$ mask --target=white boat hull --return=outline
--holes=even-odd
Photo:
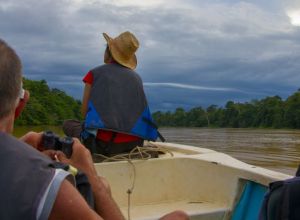
[[[207,149],[168,143],[151,143],[148,145],[154,145],[168,150],[174,154],[172,156],[168,154],[162,155],[158,158],[145,160],[134,160],[130,163],[126,161],[99,163],[95,164],[98,174],[106,177],[111,185],[113,195],[126,217],[130,213],[130,219],[135,220],[157,219],[167,213],[176,210],[185,210],[191,217],[191,219],[213,220],[234,219],[241,219],[241,217],[237,217],[236,210],[245,192],[246,186],[250,183],[265,188],[272,181],[285,179],[291,177],[287,175],[247,164],[222,153]],[[261,199],[252,202],[261,204]],[[132,192],[128,198],[128,192],[131,188]]]

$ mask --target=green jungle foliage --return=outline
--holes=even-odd
[[[216,105],[212,105],[207,108],[196,107],[186,112],[183,108],[178,108],[173,112],[164,112],[158,111],[153,114],[154,121],[160,126],[181,127],[221,127],[244,128],[287,128],[300,129],[300,90],[299,90],[284,100],[282,100],[279,96],[267,97],[261,100],[254,100],[250,102],[242,103],[236,103],[232,101],[228,101],[224,107],[219,107]],[[24,88],[30,91],[30,99],[22,114],[16,121],[16,125],[61,125],[65,119],[75,119],[82,120],[80,111],[81,107],[81,102],[69,96],[64,92],[58,89],[50,89],[45,80],[35,81],[24,78]]]
[[[64,92],[58,89],[50,89],[45,80],[36,81],[25,79],[23,81],[23,85],[25,89],[30,91],[30,98],[24,110],[20,116],[16,121],[16,125],[61,125],[65,119],[81,119],[81,115],[80,111],[81,107],[81,102],[69,96]]]
[[[173,112],[164,112],[158,111],[152,114],[155,121],[159,126],[184,127],[218,127],[241,128],[285,128],[300,129],[300,89],[285,100],[282,100],[279,96],[267,97],[261,100],[254,100],[250,102],[242,103],[236,103],[232,101],[228,101],[224,107],[219,107],[215,105],[212,105],[207,108],[198,107],[194,108],[189,111],[186,111],[182,108],[178,108]]]

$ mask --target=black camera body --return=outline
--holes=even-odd
[[[54,150],[59,150],[63,152],[67,157],[68,158],[70,158],[72,154],[72,147],[74,142],[72,137],[59,137],[58,135],[51,131],[46,131],[43,133],[42,142],[42,146],[47,150],[51,149]]]

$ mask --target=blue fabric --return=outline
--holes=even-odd
[[[145,122],[145,119],[150,121],[154,124],[150,111],[148,106],[147,106],[142,114],[131,131],[132,134],[142,137],[147,140],[151,140],[154,141],[156,140],[158,136],[157,129],[149,124],[150,123]]]
[[[254,182],[248,181],[245,187],[241,197],[236,207],[235,208],[232,218],[232,220],[254,220],[258,219],[260,208],[262,204],[264,196],[268,188],[264,186]]]
[[[104,124],[96,110],[92,102],[90,100],[88,103],[88,112],[85,119],[85,128],[103,128],[105,127]]]
[[[157,139],[158,135],[157,129],[153,126],[146,122],[145,119],[152,122],[153,124],[153,120],[148,106],[147,106],[140,117],[139,118],[130,132],[130,134],[140,137],[146,140],[149,140],[154,141]],[[86,138],[84,136],[89,134],[88,129],[94,128],[99,129],[111,129],[106,127],[100,117],[91,101],[89,101],[88,106],[88,112],[85,121],[85,131],[81,133],[82,138]]]

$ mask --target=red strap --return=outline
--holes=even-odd
[[[116,143],[123,143],[137,141],[142,139],[136,136],[126,134],[122,133],[116,133],[116,135],[113,142]],[[111,140],[113,133],[112,131],[100,130],[98,130],[97,137],[97,139],[99,139],[103,141],[108,142]]]

